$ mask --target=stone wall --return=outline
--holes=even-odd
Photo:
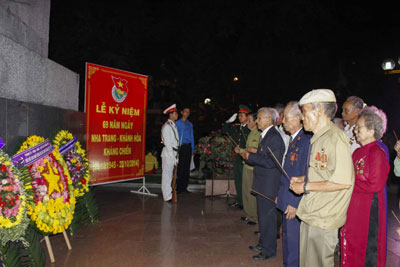
[[[0,0],[0,34],[5,36],[17,43],[18,43],[35,52],[44,57],[48,57],[49,27],[50,5],[50,0]]]
[[[25,140],[27,136],[34,135],[38,135],[47,138],[53,138],[59,130],[68,130],[72,133],[77,136],[82,145],[85,147],[86,137],[86,115],[85,113],[48,106],[8,99],[2,98],[0,96],[0,137],[5,141],[6,145],[3,149],[12,156],[16,151],[21,143]]]
[[[48,53],[50,0],[20,0],[16,1],[8,0],[0,0],[0,97],[50,106],[73,110],[79,110],[79,75],[47,58]]]

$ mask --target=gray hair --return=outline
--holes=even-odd
[[[300,109],[300,107],[298,103],[298,101],[292,101],[288,102],[286,106],[290,106],[289,113],[295,116],[300,116],[300,118],[302,117],[302,113]]]
[[[346,103],[348,101],[352,101],[353,103],[353,107],[360,110],[360,111],[363,110],[364,106],[364,100],[357,96],[351,96],[346,99]]]
[[[310,104],[312,104],[312,108],[314,109],[319,105],[321,105],[323,111],[325,115],[331,119],[332,121],[334,118],[337,110],[337,106],[336,102],[314,102]]]
[[[359,119],[363,117],[365,121],[365,125],[368,130],[374,130],[374,139],[379,140],[383,135],[386,131],[387,125],[387,118],[385,113],[381,110],[374,106],[370,106],[365,108],[364,108],[362,112],[360,114]]]
[[[272,119],[272,123],[275,124],[279,119],[279,114],[276,109],[269,107],[263,107],[259,109],[258,112],[260,112],[269,117]]]

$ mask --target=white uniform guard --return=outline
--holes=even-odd
[[[177,128],[173,120],[168,119],[168,121],[164,123],[161,129],[161,136],[164,147],[161,154],[162,162],[162,185],[161,187],[164,201],[169,201],[172,197],[172,190],[171,181],[172,183],[174,165],[178,163],[177,154],[179,144]],[[167,114],[171,112],[176,111],[176,104],[174,104],[169,107],[162,113]]]

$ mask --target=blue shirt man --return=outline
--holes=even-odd
[[[182,118],[178,120],[175,123],[178,129],[179,140],[180,144],[190,144],[191,146],[192,154],[194,151],[194,141],[193,128],[193,124],[188,120],[187,119],[185,123]]]
[[[192,155],[194,151],[194,143],[193,124],[187,119],[190,115],[190,108],[186,107],[181,111],[182,118],[175,122],[178,131],[180,148],[179,149],[179,161],[177,173],[177,193],[188,193],[189,191],[187,190],[190,173],[190,166]]]

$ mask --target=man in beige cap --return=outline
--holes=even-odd
[[[310,142],[310,149],[307,176],[293,177],[289,188],[298,194],[304,194],[298,208],[296,214],[302,221],[300,228],[300,266],[334,266],[334,252],[338,237],[338,229],[346,222],[346,214],[354,184],[354,172],[352,160],[349,148],[349,140],[345,133],[332,122],[337,109],[335,94],[330,89],[315,89],[304,95],[299,102],[302,109],[304,129],[315,133]]]

